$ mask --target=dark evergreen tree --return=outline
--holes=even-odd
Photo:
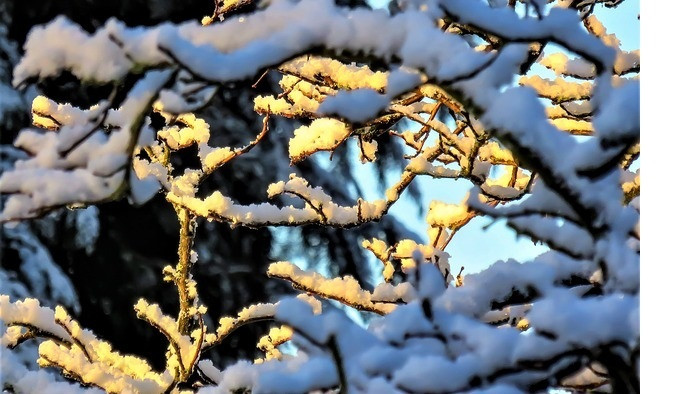
[[[160,303],[169,314],[177,311],[177,297],[174,289],[161,281],[161,269],[177,259],[178,228],[176,215],[165,199],[156,197],[137,209],[123,199],[82,210],[60,210],[44,218],[21,224],[17,229],[2,229],[2,283],[28,291],[2,291],[20,297],[32,295],[47,305],[61,303],[70,308],[83,325],[109,341],[122,351],[146,357],[157,364],[167,344],[161,335],[135,316],[132,305],[141,297]],[[356,229],[342,230],[318,226],[307,226],[292,233],[293,239],[286,240],[267,229],[230,228],[222,223],[200,223],[196,236],[199,259],[194,275],[202,284],[200,294],[213,317],[231,314],[252,303],[274,299],[290,289],[283,283],[269,280],[265,274],[275,242],[287,249],[299,244],[304,246],[295,250],[312,265],[334,261],[330,271],[336,275],[352,275],[367,285],[374,268],[368,264],[360,244],[362,239],[379,235],[391,242],[408,237],[417,237],[397,221],[388,218],[380,223],[369,223]],[[22,45],[31,27],[64,15],[91,32],[113,16],[129,25],[153,25],[167,21],[175,23],[211,15],[215,4],[199,0],[131,0],[112,2],[84,0],[30,1],[7,0],[0,4],[0,124],[3,169],[23,154],[10,146],[17,132],[30,124],[29,109],[32,98],[41,92],[56,101],[86,106],[110,95],[112,87],[82,84],[69,74],[41,82],[23,95],[13,90],[10,84],[13,65],[19,60]],[[310,159],[290,168],[286,148],[295,121],[278,118],[271,121],[271,132],[250,154],[214,173],[203,186],[202,191],[218,190],[243,204],[265,201],[267,184],[286,179],[289,172],[296,172],[325,190],[338,202],[349,203],[361,196],[360,180],[353,176],[349,149],[341,149],[334,154],[332,167],[322,167]],[[222,89],[203,112],[212,129],[213,143],[218,146],[242,146],[260,131],[262,118],[250,106],[253,96],[278,91],[274,71],[257,83],[254,79],[237,84],[234,89]],[[255,354],[254,344],[267,327],[263,323],[241,329],[223,345],[213,349],[208,357],[218,360]],[[387,138],[381,145],[376,168],[383,183],[394,165],[403,161],[402,147]],[[184,151],[174,160],[177,167],[184,168],[195,159],[196,151]],[[367,6],[363,1],[339,1],[347,6]],[[151,114],[151,122],[163,121],[157,114]],[[234,12],[252,12],[251,6]],[[410,191],[415,198],[419,193],[413,186]],[[123,84],[127,87],[135,81],[126,79]],[[74,292],[75,300],[67,299]]]

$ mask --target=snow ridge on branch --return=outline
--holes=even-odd
[[[85,110],[39,96],[32,107],[34,128],[25,129],[14,143],[29,155],[0,176],[0,193],[9,194],[0,221],[16,221],[39,216],[57,207],[90,205],[128,195],[138,205],[162,192],[177,214],[180,227],[177,264],[163,267],[164,280],[175,284],[180,302],[177,318],[164,314],[158,305],[139,300],[135,313],[168,338],[165,371],[155,371],[144,362],[118,354],[67,316],[61,306],[53,311],[30,299],[13,303],[2,296],[3,344],[13,347],[30,338],[41,338],[42,366],[54,366],[72,379],[110,391],[167,392],[331,392],[412,393],[545,391],[554,388],[606,388],[618,392],[639,392],[639,173],[629,170],[639,157],[639,51],[624,52],[593,14],[596,2],[442,0],[401,2],[391,14],[378,10],[341,8],[329,0],[276,0],[232,19],[224,15],[251,7],[250,2],[223,1],[203,23],[164,24],[152,27],[128,27],[114,19],[91,35],[63,17],[32,31],[13,79],[17,86],[69,72],[81,80],[114,85],[113,95]],[[379,261],[383,281],[372,289],[362,288],[356,277],[329,278],[283,261],[269,265],[268,276],[288,282],[303,293],[298,298],[251,306],[234,317],[225,317],[209,332],[192,271],[198,258],[192,247],[199,218],[252,227],[316,225],[346,228],[381,220],[419,175],[468,182],[473,186],[459,205],[433,201],[427,214],[427,241],[373,239],[362,243]],[[334,152],[352,141],[357,143],[361,164],[377,160],[385,137],[405,143],[407,160],[396,180],[378,200],[336,203],[338,196],[294,174],[268,187],[269,202],[242,204],[216,191],[203,197],[199,186],[214,170],[245,155],[265,139],[274,115],[301,120],[288,145],[290,165],[297,165],[321,151]],[[455,234],[479,215],[503,220],[517,234],[544,244],[551,250],[529,262],[497,262],[479,274],[454,273],[447,248]],[[240,148],[210,146],[210,125],[198,113],[217,92],[261,75],[279,79],[281,94],[257,97],[251,105],[264,119],[256,138]],[[221,344],[237,327],[269,319],[280,323],[257,343],[265,355],[253,361],[242,360],[221,370],[203,357],[207,348]],[[336,310],[322,312],[320,298],[377,315],[365,328]],[[193,145],[198,150],[198,167],[175,172],[170,157]],[[529,72],[536,61],[554,73],[554,79]],[[151,126],[150,115],[157,113],[166,121],[160,131]],[[556,44],[567,52],[542,57],[548,44]],[[141,77],[133,87],[119,84],[130,73]],[[290,340],[297,350],[294,354],[283,349]]]

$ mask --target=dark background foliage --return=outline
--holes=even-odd
[[[43,231],[45,218],[30,222],[30,228],[46,249],[55,263],[71,279],[81,308],[72,311],[82,325],[111,342],[117,350],[145,357],[161,368],[166,340],[145,322],[137,320],[132,305],[140,298],[159,303],[167,313],[177,314],[177,296],[173,286],[162,282],[161,269],[177,260],[178,226],[174,211],[161,194],[139,208],[124,200],[99,205],[99,229],[93,249],[77,243],[75,213],[68,210],[52,213],[50,220],[53,231]],[[351,231],[313,226],[305,227],[284,241],[269,229],[230,228],[225,224],[200,222],[194,243],[200,258],[193,270],[199,285],[200,296],[209,309],[208,327],[213,327],[221,315],[233,315],[251,303],[273,301],[292,290],[284,284],[268,279],[265,273],[267,265],[275,259],[288,259],[297,253],[312,265],[325,264],[331,273],[354,276],[366,285],[377,265],[367,260],[360,246],[361,238],[379,236],[390,242],[406,237],[416,237],[390,216],[379,224],[368,224]],[[91,0],[1,0],[0,5],[0,28],[4,28],[4,45],[0,45],[0,83],[8,87],[13,66],[19,59],[23,42],[32,26],[48,22],[59,15],[64,15],[92,32],[113,17],[132,25],[152,25],[167,21],[175,23],[200,18],[213,12],[214,3],[202,0],[133,0],[113,1]],[[201,191],[203,195],[217,188],[240,203],[256,203],[266,201],[267,184],[281,180],[290,172],[297,172],[316,186],[321,186],[341,203],[353,203],[360,195],[360,182],[351,173],[353,159],[347,148],[335,153],[331,166],[320,166],[312,159],[290,168],[285,147],[295,124],[287,119],[272,119],[272,128],[267,138],[248,155],[228,164],[208,179]],[[276,91],[276,73],[272,72],[263,82],[252,88],[253,81],[246,81],[232,89],[220,91],[202,115],[211,124],[213,145],[241,146],[253,138],[261,128],[261,117],[252,111],[252,97]],[[20,128],[30,125],[29,106],[34,93],[44,94],[56,101],[88,106],[109,95],[110,87],[81,85],[69,75],[62,75],[47,83],[39,81],[22,97],[23,105],[0,111],[0,143],[10,145]],[[207,356],[220,363],[240,357],[256,356],[255,343],[267,328],[263,323],[241,330]],[[32,278],[22,274],[23,257],[17,245],[8,242],[3,228],[2,267],[12,279],[32,288]],[[401,148],[387,139],[380,147],[380,160],[375,167],[382,181],[402,157]],[[184,151],[177,157],[176,166],[184,168],[192,161],[194,153]],[[286,255],[272,256],[273,242],[281,243]],[[350,0],[341,2],[353,6],[365,6],[363,1]],[[9,165],[13,158],[3,153],[3,165]],[[126,79],[125,85],[136,82]],[[49,297],[44,302],[56,302]]]

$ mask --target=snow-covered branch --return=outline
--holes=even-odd
[[[78,326],[61,306],[51,311],[32,299],[10,303],[8,296],[0,296],[0,318],[6,326],[2,344],[13,348],[31,339],[41,339],[39,365],[56,368],[76,381],[115,392],[247,391],[277,393],[320,391],[359,392],[532,392],[564,387],[609,387],[618,392],[639,392],[639,221],[640,171],[633,167],[639,156],[639,51],[626,51],[594,15],[594,2],[442,0],[393,2],[391,11],[339,7],[332,0],[216,1],[215,12],[200,23],[162,24],[150,27],[130,27],[114,19],[90,34],[62,16],[31,31],[12,81],[17,87],[69,73],[81,81],[112,86],[111,96],[86,110],[39,95],[32,104],[32,128],[22,130],[14,145],[26,153],[0,176],[0,192],[7,194],[0,222],[26,220],[65,206],[86,206],[127,196],[140,205],[162,191],[179,218],[178,263],[164,266],[163,278],[176,286],[179,307],[176,318],[163,313],[159,305],[139,300],[135,312],[167,338],[164,372],[154,371],[145,361],[113,352],[110,345]],[[269,265],[267,274],[303,292],[297,299],[253,305],[219,321],[211,333],[196,281],[196,225],[203,219],[250,227],[318,225],[346,229],[384,220],[396,203],[421,175],[474,185],[459,205],[434,200],[426,214],[427,243],[380,233],[361,244],[377,258],[383,279],[371,290],[354,276],[331,278],[284,261]],[[478,274],[453,273],[448,249],[455,234],[480,215],[503,221],[514,231],[551,249],[530,262],[500,261]],[[337,192],[344,179],[330,179],[321,188],[298,174],[307,161],[325,160],[318,152],[338,153],[349,140],[358,143],[361,165],[382,159],[387,140],[403,144],[405,154],[393,183],[374,201]],[[280,115],[298,122],[285,148],[275,150],[296,168],[277,172],[266,193],[271,202],[244,202],[204,187],[205,180],[224,165],[235,166],[275,132],[274,119]],[[203,110],[219,92],[266,78],[277,81],[281,92],[268,92],[251,100],[248,107],[263,117],[250,142],[238,148],[209,146],[218,130]],[[264,355],[253,363],[243,360],[221,370],[201,356],[242,326],[272,319],[276,324],[257,344]],[[365,328],[335,309],[321,311],[321,300],[337,301],[353,309],[377,314]],[[554,78],[532,71],[538,61]],[[196,159],[175,159],[196,149]],[[290,341],[296,352],[284,349]]]

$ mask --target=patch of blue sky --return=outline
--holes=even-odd
[[[451,271],[458,272],[463,266],[466,273],[476,273],[486,268],[497,261],[511,258],[522,262],[527,261],[548,250],[544,245],[534,243],[525,237],[518,237],[514,231],[507,227],[504,220],[495,220],[478,216],[457,233],[446,250],[450,255]],[[470,182],[463,180],[435,179],[423,176],[416,178],[422,193],[421,201],[416,202],[404,196],[390,209],[390,213],[398,218],[408,227],[419,234],[426,234],[427,227],[425,216],[431,201],[437,200],[449,203],[461,203],[473,186]],[[626,0],[613,10],[600,5],[596,6],[595,14],[607,29],[608,33],[615,33],[620,40],[622,49],[627,51],[640,48],[639,43],[640,30],[639,19],[639,0]],[[367,165],[356,167],[356,174],[363,182],[362,187],[366,199],[380,198],[384,197],[378,192],[378,186]],[[532,72],[543,77],[554,77],[553,72],[539,65],[534,65]],[[561,47],[549,45],[544,54],[564,51]],[[375,8],[379,8],[386,4],[385,0],[370,1]],[[398,179],[398,172],[394,177]]]
[[[505,221],[481,217],[477,217],[457,233],[446,250],[450,254],[451,270],[455,273],[464,267],[466,273],[476,273],[486,268],[497,261],[511,259],[523,262],[531,259],[548,250],[546,246],[534,243],[525,237],[518,237],[514,231],[506,226]],[[461,203],[473,186],[468,180],[435,179],[422,175],[416,180],[422,193],[421,201],[415,201],[404,194],[388,212],[413,231],[426,237],[427,226],[425,216],[431,201],[436,200],[454,204]],[[623,51],[638,49],[640,41],[639,0],[626,0],[615,9],[608,9],[600,5],[596,6],[595,14],[601,21],[609,33],[615,33],[620,40]],[[360,180],[363,195],[366,200],[385,198],[376,178],[372,163],[354,166],[355,178]],[[309,263],[288,249],[282,250],[284,242],[277,244],[273,254],[293,262],[303,268],[309,268]],[[294,238],[300,236],[298,232],[288,228],[280,228],[272,230],[279,236]],[[555,75],[549,70],[539,65],[534,65],[532,72],[536,75],[551,78]],[[331,165],[328,161],[329,155],[322,152],[311,157],[322,165]],[[545,53],[562,52],[562,48],[550,44]],[[381,8],[388,2],[384,0],[369,1],[376,8]],[[400,175],[398,171],[388,177],[389,184],[397,180]],[[358,155],[355,139],[347,141],[354,150],[354,155]],[[380,265],[377,261],[377,274],[374,282],[380,283]],[[376,261],[369,251],[366,257],[372,261]],[[639,168],[637,163],[632,170]]]

